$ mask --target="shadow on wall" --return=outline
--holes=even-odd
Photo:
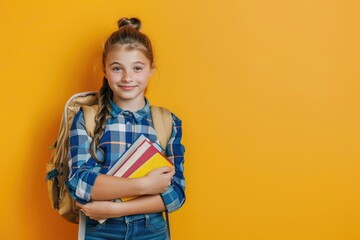
[[[43,115],[35,117],[38,118],[37,125],[33,127],[32,139],[30,151],[27,155],[26,166],[26,173],[24,177],[24,189],[22,199],[25,199],[23,209],[27,209],[24,215],[29,226],[31,235],[27,239],[47,240],[50,239],[76,239],[77,233],[77,224],[73,224],[68,222],[59,215],[50,205],[45,178],[46,173],[45,168],[46,164],[49,160],[52,151],[47,149],[56,141],[59,126],[62,115],[63,106],[71,95],[78,92],[92,90],[97,90],[102,82],[102,79],[92,80],[96,77],[98,78],[102,75],[101,70],[98,66],[100,66],[99,60],[101,55],[101,43],[96,41],[94,49],[85,49],[87,59],[84,59],[85,64],[81,66],[75,66],[68,71],[76,71],[76,75],[79,76],[79,70],[83,70],[79,80],[74,88],[73,79],[68,79],[64,82],[65,86],[69,86],[66,93],[60,92],[56,92],[56,96],[64,99],[62,106],[55,106],[49,100],[49,105],[43,111]],[[53,109],[60,109],[60,112],[52,112]],[[93,70],[96,66],[96,71]],[[94,66],[95,61],[97,65]],[[80,87],[76,89],[76,86]]]

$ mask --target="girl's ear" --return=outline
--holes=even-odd
[[[150,76],[149,76],[150,78],[153,74],[155,70],[155,66],[152,66],[150,70]]]
[[[106,78],[107,78],[107,76],[106,71],[104,66],[102,66],[103,73]]]

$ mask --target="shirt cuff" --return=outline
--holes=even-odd
[[[169,186],[166,192],[162,194],[161,195],[162,198],[168,212],[173,212],[177,210],[182,206],[182,202],[180,202],[178,195],[173,187],[174,186]]]
[[[91,201],[91,194],[95,181],[97,177],[100,173],[96,172],[88,172],[85,177],[79,179],[76,185],[76,189],[73,193],[73,194],[76,200],[77,201],[83,204],[87,203]]]

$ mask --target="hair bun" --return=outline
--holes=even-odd
[[[118,21],[118,25],[119,29],[126,26],[130,26],[130,27],[134,28],[139,31],[141,28],[141,21],[137,18],[122,18]]]

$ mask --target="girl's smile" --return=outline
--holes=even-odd
[[[133,90],[136,86],[126,86],[118,85],[119,87],[125,91],[129,91]]]

